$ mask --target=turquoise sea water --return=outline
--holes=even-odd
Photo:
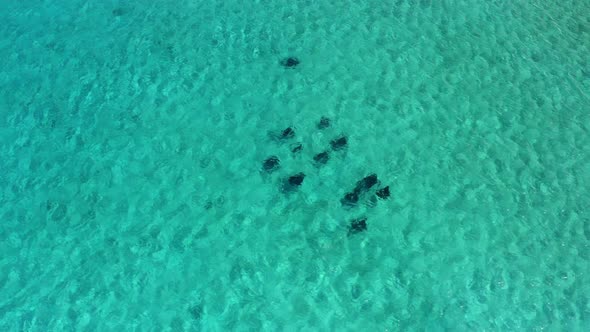
[[[590,0],[330,1],[174,1],[0,0],[0,331],[582,331],[590,329]],[[352,207],[344,207],[340,200],[359,180],[374,172],[381,182]],[[349,146],[332,152],[325,166],[313,162],[313,155],[329,149],[330,141],[345,134]],[[300,188],[283,190],[284,179],[302,171],[306,176]],[[271,174],[261,171],[263,161],[273,154],[280,159],[280,168]],[[351,220],[366,217],[367,231],[348,235]],[[292,126],[296,137],[278,141],[268,135]],[[375,201],[374,190],[389,184],[392,197]],[[284,68],[279,62],[290,55],[301,61],[295,68]],[[332,120],[329,129],[316,127],[322,115]],[[304,148],[298,153],[290,152],[296,141]]]

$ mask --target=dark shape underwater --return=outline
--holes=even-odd
[[[293,68],[299,65],[300,63],[299,59],[298,59],[295,57],[289,57],[282,60],[281,61],[281,65],[287,68]]]
[[[323,165],[327,163],[330,157],[328,152],[326,151],[319,153],[314,156],[313,159],[318,165]]]
[[[297,153],[302,151],[303,147],[301,143],[296,143],[291,146],[291,152],[293,153]]]
[[[341,201],[342,205],[354,206],[355,205],[358,203],[359,197],[358,193],[354,192],[348,192],[350,193],[346,193],[344,197]]]
[[[347,139],[345,136],[341,136],[343,137],[340,137],[331,141],[330,144],[333,150],[338,151],[336,150],[340,150],[346,147],[347,145]]]
[[[305,178],[305,174],[302,172],[300,172],[287,178],[283,185],[282,191],[283,190],[284,192],[288,192],[295,191],[302,184]]]
[[[280,161],[278,157],[274,156],[270,156],[270,157],[266,159],[263,163],[263,170],[269,173],[271,173],[276,170],[280,167]]]
[[[387,199],[390,195],[390,193],[389,186],[385,186],[387,187],[382,188],[378,190],[377,190],[376,194],[379,198],[383,199]]]
[[[353,206],[357,204],[361,195],[362,195],[371,189],[374,185],[378,183],[378,179],[376,174],[370,174],[356,183],[355,187],[352,192],[346,193],[344,197],[340,202],[344,205]]]
[[[349,228],[348,234],[349,236],[355,234],[363,232],[367,230],[367,218],[359,218],[351,221]]]
[[[290,127],[289,127],[285,129],[281,132],[280,138],[283,139],[289,139],[294,137],[295,135],[295,131]]]
[[[285,141],[291,139],[295,137],[295,131],[292,127],[288,127],[280,131],[273,131],[269,132],[269,136],[273,139],[277,141]]]
[[[357,191],[362,193],[366,192],[378,182],[378,180],[377,175],[373,173],[359,181],[357,183],[354,190],[355,192]]]
[[[330,119],[326,117],[321,117],[321,118],[317,126],[318,129],[325,129],[329,127],[330,127]]]

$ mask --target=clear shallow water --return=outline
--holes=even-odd
[[[0,329],[4,331],[133,330],[139,331],[312,330],[427,330],[431,331],[538,330],[586,330],[590,325],[590,55],[590,1],[567,1],[551,4],[539,1],[366,1],[358,2],[310,1],[237,2],[157,1],[139,3],[67,1],[0,1],[0,113]],[[389,200],[345,210],[339,200],[363,177],[374,172],[393,194]],[[311,158],[328,147],[331,139],[347,134],[349,145],[318,169]],[[301,188],[285,194],[279,188],[285,177],[300,172],[307,174]],[[271,140],[268,133],[293,125],[297,137],[285,144]],[[269,176],[260,172],[262,161],[272,154],[281,158],[281,169]],[[366,216],[367,231],[347,237],[350,219]],[[286,56],[297,56],[302,63],[293,70],[278,64]],[[331,127],[320,131],[315,126],[322,115],[331,118]],[[291,142],[302,142],[304,151],[294,156],[290,151]]]

